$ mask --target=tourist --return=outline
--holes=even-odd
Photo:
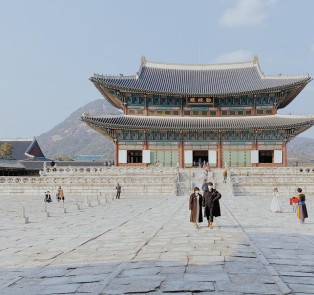
[[[205,179],[203,180],[202,189],[204,193],[207,191],[208,191],[208,186],[207,179]]]
[[[48,191],[45,192],[45,197],[44,202],[45,202],[49,203],[52,202],[50,192]]]
[[[213,184],[212,182],[208,182],[208,189],[204,194],[203,198],[203,202],[202,204],[204,208],[205,206],[204,216],[207,217],[208,223],[208,227],[213,228],[213,223],[214,217],[222,216],[221,215],[220,210],[219,199],[221,198],[221,194],[215,189],[213,188]]]
[[[196,228],[196,229],[200,229],[199,225],[198,224],[199,222],[203,222],[202,210],[202,206],[203,198],[201,194],[199,194],[199,188],[197,187],[194,188],[194,192],[195,193],[191,194],[189,201],[189,210],[191,211],[190,218],[190,222],[193,222]]]
[[[118,183],[117,182],[116,191],[116,199],[120,199],[121,189],[122,189],[120,184]]]
[[[223,183],[226,183],[227,181],[227,172],[226,168],[223,172]]]
[[[280,213],[284,212],[283,211],[283,207],[281,202],[279,198],[278,188],[274,188],[273,195],[273,197],[270,208],[271,212]]]
[[[302,194],[302,189],[300,188],[297,189],[298,195],[297,197],[299,201],[298,204],[297,212],[297,216],[300,220],[300,224],[301,222],[302,224],[305,222],[305,218],[308,218],[307,208],[305,202],[305,196],[306,195]]]
[[[289,199],[290,203],[291,207],[292,205],[293,212],[296,212],[298,205],[298,201],[299,201],[297,197],[294,196]]]
[[[201,158],[199,158],[198,163],[199,168],[202,168],[202,162]]]
[[[63,209],[64,205],[64,198],[65,200],[64,196],[64,193],[62,188],[60,187],[62,186],[59,186],[58,193],[57,192],[58,199],[59,205],[60,203],[59,207],[61,208],[62,207]]]

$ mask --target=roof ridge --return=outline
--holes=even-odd
[[[35,139],[33,138],[0,138],[0,141],[32,141]]]
[[[141,59],[141,65],[139,74],[142,68],[142,67],[159,68],[172,69],[176,69],[174,68],[181,69],[179,68],[192,70],[194,69],[197,70],[220,69],[226,69],[251,67],[255,66],[256,60],[257,60],[257,56],[256,55],[252,61],[239,62],[229,63],[206,64],[187,64],[173,63],[157,62],[149,61],[143,56]]]

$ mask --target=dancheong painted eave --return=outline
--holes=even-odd
[[[198,65],[184,64],[176,64],[160,63],[148,61],[143,57],[139,72],[133,76],[110,76],[95,74],[89,79],[97,86],[102,86],[109,89],[114,89],[126,92],[141,93],[150,93],[189,96],[217,96],[240,95],[255,93],[279,91],[283,89],[303,88],[306,84],[312,80],[308,74],[288,76],[283,75],[273,76],[263,74],[260,67],[256,56],[253,61],[247,62],[223,64],[202,64]]]
[[[289,129],[293,128],[296,129],[296,134],[300,133],[314,125],[314,115],[278,115],[247,117],[212,117],[208,118],[186,117],[161,117],[117,115],[105,115],[95,116],[83,113],[81,120],[96,127],[112,129],[118,130],[121,129],[145,130],[149,129],[160,130],[206,130],[210,131],[247,130]]]

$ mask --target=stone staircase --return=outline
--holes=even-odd
[[[193,191],[195,187],[199,187],[203,194],[202,190],[201,190],[204,178],[204,169],[200,168],[188,168],[184,169],[179,169],[179,177],[177,193],[178,196],[183,196],[190,195]],[[231,182],[229,178],[228,183],[223,183],[223,178],[222,173],[224,169],[213,168],[208,174],[207,181],[213,182],[215,188],[223,195],[233,195],[233,187]]]

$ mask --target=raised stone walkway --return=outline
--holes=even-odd
[[[226,294],[230,295],[247,294],[314,294],[314,232],[312,218],[314,212],[313,208],[308,208],[310,218],[303,225],[299,223],[287,202],[287,198],[282,198],[285,206],[285,212],[281,214],[269,213],[270,197],[222,197],[222,216],[214,221],[214,229],[210,230],[204,221],[200,230],[196,230],[189,221],[188,201],[187,197],[152,198],[148,199],[122,196],[120,200],[103,201],[100,206],[95,202],[93,207],[82,206],[80,211],[66,204],[68,213],[61,213],[55,201],[48,206],[52,216],[46,218],[42,211],[42,200],[37,198],[25,200],[2,198],[0,212],[0,294],[154,294]],[[26,214],[31,221],[27,224],[20,224],[17,218],[22,202],[26,207]]]

